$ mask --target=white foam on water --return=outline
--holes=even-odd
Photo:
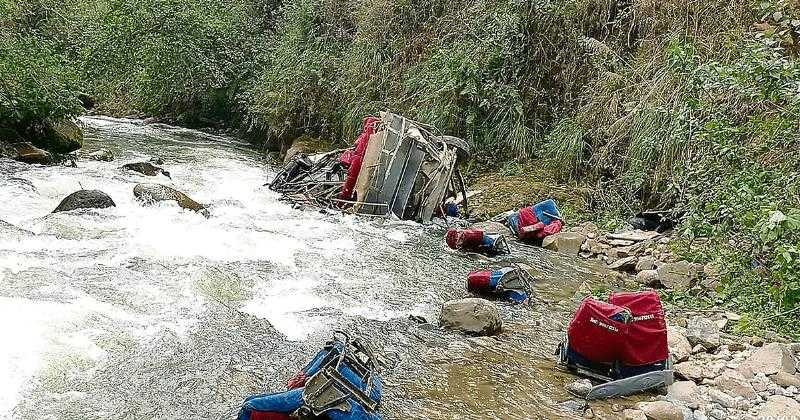
[[[87,151],[101,147],[113,148],[118,160],[111,162],[79,161],[79,168],[20,166],[12,176],[32,182],[6,187],[0,172],[0,219],[35,233],[21,238],[0,238],[0,282],[25,281],[19,273],[33,269],[60,280],[66,275],[74,288],[34,283],[36,296],[49,296],[66,304],[0,296],[0,319],[14,322],[0,322],[0,419],[19,402],[20,394],[54,351],[76,354],[98,361],[108,357],[98,342],[117,333],[145,342],[170,329],[180,341],[188,337],[207,307],[192,275],[208,265],[253,262],[275,267],[276,278],[256,279],[250,300],[240,304],[240,311],[267,320],[290,340],[301,341],[316,333],[327,332],[342,314],[383,320],[407,316],[407,311],[395,309],[377,297],[354,293],[357,289],[389,280],[380,272],[368,278],[340,274],[324,265],[358,251],[359,236],[407,243],[411,229],[405,222],[392,222],[388,233],[371,219],[350,215],[327,215],[311,211],[300,213],[278,199],[278,195],[263,186],[270,174],[261,163],[232,140],[185,130],[143,126],[134,121],[106,118],[82,119],[91,128],[100,129],[101,144],[89,134]],[[210,203],[211,219],[168,202],[145,207],[133,197],[133,187],[140,182],[154,182],[173,187],[201,203]],[[116,208],[49,214],[61,200],[79,188],[102,190],[114,200]],[[160,152],[173,179],[148,177],[120,169],[122,163],[146,160]],[[154,280],[142,277],[138,270],[161,265],[170,269]],[[113,288],[124,290],[122,302],[102,300],[114,294]],[[326,286],[333,283],[346,289],[326,294]],[[104,287],[98,295],[84,293],[97,285]],[[27,286],[18,284],[8,289],[15,293]]]
[[[74,320],[74,313],[68,310],[69,305],[57,303],[32,301],[24,299],[0,297],[0,331],[0,379],[0,417],[6,415],[10,416],[12,410],[28,382],[39,369],[42,357],[53,345],[50,338],[57,334],[64,325]]]
[[[317,280],[301,277],[289,279],[277,279],[259,286],[256,291],[256,296],[241,307],[240,311],[269,321],[277,331],[283,334],[289,341],[301,341],[307,339],[313,332],[325,330],[330,322],[311,314],[311,310],[333,307],[333,302],[324,299],[314,292],[314,288],[321,283]]]
[[[401,230],[393,230],[388,233],[387,233],[386,237],[391,240],[403,243],[408,241],[409,237],[409,235],[405,232]]]

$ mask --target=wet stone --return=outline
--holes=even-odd
[[[502,327],[502,321],[498,310],[496,306],[487,300],[478,298],[469,298],[450,301],[443,304],[439,319],[439,325],[445,328],[459,331],[471,335],[492,335],[501,331]]]
[[[580,379],[570,383],[565,386],[565,389],[572,394],[579,397],[584,398],[587,396],[593,387],[591,381],[587,379]]]

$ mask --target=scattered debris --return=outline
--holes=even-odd
[[[511,252],[505,236],[498,234],[488,234],[481,229],[472,228],[470,229],[458,229],[452,228],[447,230],[446,235],[446,242],[449,248],[462,251],[483,253],[489,255],[506,254]]]
[[[519,240],[525,240],[540,244],[540,246],[545,238],[560,232],[563,226],[563,220],[560,212],[554,200],[550,199],[538,203],[533,206],[523,208],[516,211],[504,213],[492,219],[502,219]]]
[[[509,267],[505,267],[495,270],[488,270],[474,271],[469,274],[467,280],[467,291],[474,293],[484,295],[497,296],[509,301],[517,303],[528,303],[532,292],[531,284],[533,280],[525,269],[518,265]]]
[[[275,393],[254,395],[246,399],[238,415],[238,420],[248,420],[304,418],[378,420],[382,418],[378,413],[382,395],[382,384],[376,368],[375,359],[367,347],[357,340],[351,340],[347,334],[337,330],[332,340],[328,342],[306,366],[287,382],[287,391]]]
[[[632,394],[652,388],[670,385],[673,381],[668,349],[666,323],[658,294],[652,291],[625,293],[611,293],[608,304],[588,297],[583,300],[569,326],[566,340],[560,344],[557,352],[558,364],[576,373],[603,382],[587,392],[586,399],[600,399]]]
[[[380,117],[365,118],[364,127],[353,148],[311,156],[299,154],[278,173],[270,185],[272,190],[282,193],[286,199],[295,203],[339,209],[358,214],[385,216],[392,215],[400,219],[428,222],[435,216],[455,216],[461,214],[459,207],[463,207],[463,214],[468,214],[467,195],[463,180],[457,168],[459,156],[467,156],[469,148],[462,139],[434,134],[435,129],[393,113],[383,112]]]

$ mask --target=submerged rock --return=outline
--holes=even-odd
[[[100,149],[93,152],[87,154],[86,157],[91,160],[100,161],[106,161],[106,162],[114,160],[114,153],[107,149]]]
[[[588,407],[588,403],[584,400],[580,399],[572,399],[559,403],[558,406],[562,411],[578,415],[582,415]]]
[[[114,207],[116,206],[114,202],[108,195],[101,191],[97,190],[80,190],[71,194],[62,200],[53,213],[68,211],[85,208],[103,208]]]
[[[471,335],[492,335],[501,331],[502,327],[502,321],[498,310],[496,306],[487,300],[478,298],[467,298],[447,302],[442,305],[439,321],[440,326],[450,329],[459,331]]]
[[[148,162],[137,162],[123,165],[122,168],[128,170],[137,172],[147,176],[156,176],[160,173],[167,177],[171,179],[169,172]]]
[[[5,238],[18,238],[32,236],[34,235],[34,233],[24,229],[18,227],[10,223],[0,220],[0,237]]]
[[[181,208],[192,210],[199,213],[208,218],[210,214],[205,206],[195,201],[183,193],[172,188],[163,185],[152,183],[144,183],[135,185],[133,192],[135,197],[145,204],[150,204],[163,201],[175,201]]]

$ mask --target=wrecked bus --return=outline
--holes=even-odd
[[[459,138],[441,135],[434,128],[390,112],[383,112],[379,116],[365,118],[361,134],[352,147],[311,156],[299,155],[286,164],[270,184],[270,189],[282,193],[286,200],[302,205],[336,209],[357,214],[394,217],[399,219],[428,222],[437,216],[469,215],[464,180],[458,169],[458,163],[468,158],[469,148],[466,142]]]

